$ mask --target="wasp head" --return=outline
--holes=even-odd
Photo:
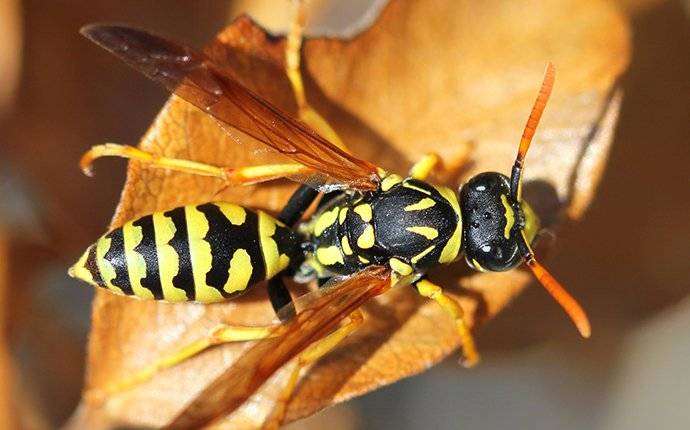
[[[494,172],[484,172],[473,177],[460,189],[460,198],[463,222],[463,239],[466,260],[471,267],[483,271],[504,271],[514,268],[522,262],[524,257],[523,232],[527,240],[531,245],[539,228],[539,219],[526,202],[515,199],[511,193],[510,179],[504,175]]]

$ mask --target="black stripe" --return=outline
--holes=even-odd
[[[103,280],[97,265],[96,258],[97,260],[97,249],[95,244],[90,247],[88,251],[88,255],[84,266],[90,273],[94,282],[100,287],[104,288],[105,284]]]
[[[276,229],[272,237],[276,243],[279,254],[285,254],[290,258],[290,267],[296,267],[304,261],[305,255],[301,247],[303,239],[296,231],[290,228],[276,224]]]
[[[233,225],[222,212],[218,206],[210,203],[197,206],[198,210],[204,214],[209,225],[209,229],[204,239],[211,245],[212,265],[206,276],[206,284],[216,289],[224,296],[230,296],[223,288],[229,277],[228,271],[231,258],[237,249],[245,249],[249,255],[253,270],[247,286],[265,279],[265,265],[260,245],[258,229],[258,217],[256,213],[245,209],[246,215],[245,222],[241,225]]]
[[[154,224],[152,215],[147,215],[133,222],[132,226],[141,227],[142,231],[142,238],[140,243],[133,249],[144,257],[146,268],[146,276],[140,279],[142,287],[150,291],[155,299],[163,299],[163,293],[160,278],[159,268],[156,245]]]
[[[128,274],[128,268],[125,255],[124,242],[122,229],[118,228],[107,234],[105,237],[111,240],[110,246],[104,257],[112,266],[115,272],[116,277],[110,281],[115,286],[120,288],[125,295],[133,295],[133,290],[132,290]]]
[[[188,233],[185,210],[185,207],[179,207],[163,213],[166,217],[170,218],[174,225],[176,230],[174,235],[168,243],[175,251],[178,255],[179,261],[178,268],[178,273],[173,277],[172,282],[174,287],[185,291],[187,299],[191,301],[195,300],[195,288],[188,237]]]

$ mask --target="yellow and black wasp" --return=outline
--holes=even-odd
[[[230,70],[219,67],[203,53],[142,30],[124,26],[96,24],[81,29],[83,34],[139,71],[224,124],[238,130],[291,159],[291,163],[253,166],[231,169],[184,160],[159,157],[133,147],[109,144],[93,147],[81,161],[86,172],[96,157],[119,156],[147,162],[152,166],[221,178],[229,184],[249,184],[285,177],[303,182],[277,217],[232,203],[210,202],[173,208],[132,220],[104,235],[88,248],[70,271],[70,275],[118,294],[156,300],[211,303],[230,299],[266,279],[269,297],[283,323],[275,327],[238,327],[221,325],[208,335],[215,343],[262,339],[214,382],[171,425],[180,428],[199,425],[236,409],[285,363],[298,356],[299,361],[277,405],[276,422],[280,421],[301,369],[324,355],[363,322],[362,304],[396,285],[411,285],[422,295],[437,301],[456,322],[466,365],[473,365],[479,358],[459,304],[425,276],[432,269],[464,258],[471,267],[483,271],[507,271],[525,262],[539,281],[568,313],[583,336],[590,336],[589,321],[580,306],[537,261],[531,247],[539,230],[539,219],[520,193],[524,159],[556,77],[552,64],[548,65],[542,86],[526,126],[510,177],[494,172],[480,173],[455,191],[425,180],[439,160],[433,153],[414,165],[407,177],[395,175],[357,157],[318,134],[304,122],[294,119],[242,85]],[[282,280],[288,276],[302,282],[317,278],[327,288],[296,314],[290,294]],[[119,391],[195,354],[211,343],[203,342],[186,347],[112,388]],[[314,214],[303,221],[302,216],[319,195],[323,194]],[[209,395],[218,401],[204,404]]]

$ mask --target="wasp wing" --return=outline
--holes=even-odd
[[[246,401],[279,369],[311,345],[336,329],[341,320],[360,307],[370,299],[390,289],[390,274],[384,267],[376,266],[366,269],[331,286],[321,295],[316,296],[291,320],[275,329],[272,336],[258,342],[245,353],[227,370],[206,387],[167,427],[172,428],[199,428],[234,411]]]
[[[372,164],[354,157],[323,138],[302,122],[292,117],[245,87],[232,75],[232,71],[217,65],[205,54],[185,45],[179,44],[140,29],[119,25],[93,24],[81,28],[82,34],[151,79],[160,83],[169,90],[225,124],[267,145],[276,151],[313,170],[329,180],[355,189],[374,190],[378,182],[377,168]]]

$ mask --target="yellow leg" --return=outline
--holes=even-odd
[[[343,340],[363,324],[364,318],[362,311],[358,310],[349,315],[349,322],[344,325],[326,337],[312,345],[300,354],[287,382],[280,394],[277,400],[276,405],[272,414],[263,427],[264,430],[273,430],[279,428],[285,417],[288,403],[298,383],[301,370],[318,360],[338,345]]]
[[[409,172],[409,176],[415,179],[422,180],[427,179],[430,174],[434,169],[438,167],[441,162],[440,157],[435,153],[429,153],[424,156],[412,166]]]
[[[422,296],[435,300],[445,311],[453,317],[456,323],[456,327],[460,336],[463,349],[463,358],[461,362],[464,367],[473,367],[479,360],[479,356],[476,349],[473,337],[464,319],[464,313],[460,304],[453,298],[443,293],[442,288],[428,280],[423,278],[415,283],[415,287]]]
[[[438,154],[434,153],[427,153],[418,161],[412,166],[409,172],[410,177],[421,180],[426,180],[433,171],[440,175],[442,179],[448,180],[461,167],[467,162],[474,148],[474,143],[470,141],[466,141],[461,143],[462,150],[456,158],[449,163],[442,160]]]
[[[303,37],[303,31],[305,23],[305,6],[306,0],[297,0],[297,8],[296,15],[292,23],[288,34],[285,55],[285,71],[290,82],[298,108],[299,118],[310,126],[322,136],[345,151],[349,152],[349,150],[331,126],[317,111],[310,106],[306,99],[305,91],[300,67],[301,59],[301,49]]]
[[[211,165],[189,160],[164,157],[131,146],[109,143],[96,145],[83,155],[80,161],[80,165],[84,173],[88,176],[92,176],[92,164],[95,159],[106,156],[116,156],[136,160],[147,163],[152,167],[171,170],[205,176],[215,177],[231,184],[250,184],[279,178],[285,176],[308,173],[309,169],[300,164],[274,164],[231,168]]]
[[[222,324],[210,330],[207,335],[181,348],[175,352],[160,359],[130,376],[121,380],[114,382],[103,388],[89,390],[85,397],[89,401],[97,404],[101,403],[114,394],[122,392],[150,379],[161,371],[176,365],[194,356],[211,347],[225,343],[246,341],[263,339],[270,336],[274,326],[258,327],[234,326]]]

